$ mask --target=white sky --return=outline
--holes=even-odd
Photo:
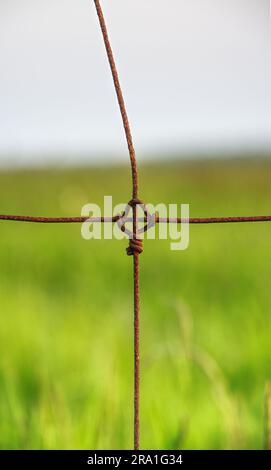
[[[259,149],[271,149],[271,69],[270,6],[268,0],[102,0],[119,70],[139,156],[158,151],[166,156],[172,151],[208,152],[216,150],[253,151]],[[0,0],[0,161],[44,162],[57,156],[67,160],[74,154],[79,159],[82,154],[100,159],[111,154],[122,159],[126,158],[126,147],[110,74],[92,0]]]

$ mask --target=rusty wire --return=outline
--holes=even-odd
[[[140,338],[139,309],[140,292],[139,281],[139,255],[143,250],[142,240],[138,238],[138,222],[148,222],[149,213],[145,210],[145,217],[137,217],[137,206],[141,205],[145,206],[143,202],[138,199],[138,173],[136,155],[130,126],[120,82],[103,12],[99,0],[94,0],[107,55],[112,75],[125,133],[130,159],[132,179],[132,200],[126,205],[132,208],[132,217],[121,214],[110,217],[51,217],[14,215],[4,214],[0,215],[0,221],[7,221],[50,224],[62,224],[91,222],[104,223],[113,223],[121,221],[120,228],[125,232],[125,223],[132,222],[133,226],[133,231],[129,241],[129,246],[126,253],[133,256],[134,290],[134,449],[138,450],[140,446],[140,416],[139,412],[140,396],[140,355],[139,342]],[[180,218],[160,217],[157,213],[152,216],[153,224],[170,223],[211,224],[235,223],[258,222],[271,222],[271,216],[245,216],[223,217],[198,217]]]
[[[121,219],[123,215],[118,215],[111,217],[53,217],[31,216],[12,215],[4,214],[0,216],[0,221],[8,221],[51,224],[62,224],[91,222],[96,223],[114,223]],[[156,215],[155,218],[155,224],[167,223],[202,224],[212,224],[235,223],[262,222],[271,222],[271,216],[244,216],[222,217],[212,217],[168,218],[160,217]],[[147,222],[147,218],[137,217],[137,222]],[[132,217],[128,217],[124,220],[128,223],[134,220]]]
[[[132,176],[133,191],[132,196],[135,200],[138,196],[138,173],[136,156],[133,141],[128,115],[126,109],[125,103],[121,86],[117,69],[112,49],[110,42],[106,24],[103,12],[99,0],[94,0],[101,29],[108,59],[111,70],[112,75],[121,115],[124,129],[130,157]]]
[[[133,256],[134,288],[134,449],[139,450],[139,429],[140,425],[139,412],[140,374],[139,332],[139,321],[140,323],[139,308],[140,297],[139,290],[139,255],[143,250],[142,241],[137,238],[137,215],[138,193],[138,173],[136,156],[127,112],[114,57],[108,34],[106,23],[99,0],[94,0],[102,34],[111,71],[117,97],[129,152],[131,166],[132,180],[132,196],[133,226],[133,237],[130,239],[127,254]]]

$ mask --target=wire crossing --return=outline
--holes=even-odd
[[[137,206],[141,205],[145,208],[145,204],[138,198],[138,171],[136,155],[129,121],[118,73],[108,33],[104,15],[99,0],[94,0],[100,27],[110,67],[118,103],[123,125],[130,159],[132,182],[132,198],[127,205],[128,209],[132,208],[132,217],[125,216],[125,222],[132,222],[133,228],[132,234],[129,238],[129,244],[126,254],[133,257],[133,278],[134,300],[134,412],[134,450],[140,449],[140,295],[139,272],[139,256],[143,251],[143,242],[138,236],[139,231],[137,226],[139,222],[148,222],[148,217],[151,216],[154,224],[159,224],[164,223],[169,224],[174,223],[207,224],[271,222],[271,216],[245,216],[223,217],[173,218],[163,218],[156,214],[151,215],[144,209],[145,217],[137,217]],[[68,224],[88,222],[107,223],[112,223],[119,222],[121,231],[126,229],[122,220],[124,216],[121,214],[111,217],[47,217],[37,216],[0,214],[0,221],[52,224]]]

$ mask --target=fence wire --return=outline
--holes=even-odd
[[[127,254],[133,257],[133,276],[134,298],[134,450],[140,449],[140,296],[139,273],[139,256],[143,251],[143,244],[142,240],[137,238],[139,222],[148,222],[148,214],[144,217],[137,217],[137,207],[141,205],[146,206],[138,197],[138,172],[136,156],[130,125],[116,65],[108,33],[104,15],[99,0],[94,0],[100,26],[111,71],[123,125],[130,158],[132,181],[132,198],[127,205],[132,208],[132,217],[125,217],[125,220],[120,228],[124,228],[124,223],[131,222],[133,225],[133,230],[127,250]],[[112,217],[49,217],[22,215],[17,215],[1,214],[0,221],[26,222],[31,223],[56,224],[83,223],[87,221],[95,223],[115,223],[123,219],[123,214],[119,214]],[[264,222],[271,222],[271,216],[242,216],[226,217],[168,218],[160,217],[156,214],[151,215],[154,224],[167,223],[212,224],[235,223]]]

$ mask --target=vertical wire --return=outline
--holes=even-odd
[[[136,156],[127,112],[116,65],[102,9],[99,0],[94,0],[95,5],[101,29],[114,84],[121,115],[127,143],[130,158],[132,178],[132,198],[137,200],[138,194],[138,173]],[[140,313],[140,305],[139,300],[140,296],[139,285],[139,254],[133,250],[134,292],[134,449],[138,450],[140,446],[140,365],[140,331],[139,327]],[[136,240],[137,232],[137,210],[135,205],[133,208],[133,239]]]
[[[134,280],[134,449],[139,451],[140,445],[140,298],[139,275],[139,253],[135,252],[133,254]],[[133,208],[133,233],[136,234],[137,222],[137,208],[136,204]]]
[[[138,191],[138,174],[136,156],[133,141],[129,120],[121,87],[118,73],[111,45],[103,12],[99,0],[94,0],[103,37],[107,55],[110,67],[120,110],[121,115],[126,138],[130,158],[132,175],[132,182],[133,186],[132,197],[137,199]]]

